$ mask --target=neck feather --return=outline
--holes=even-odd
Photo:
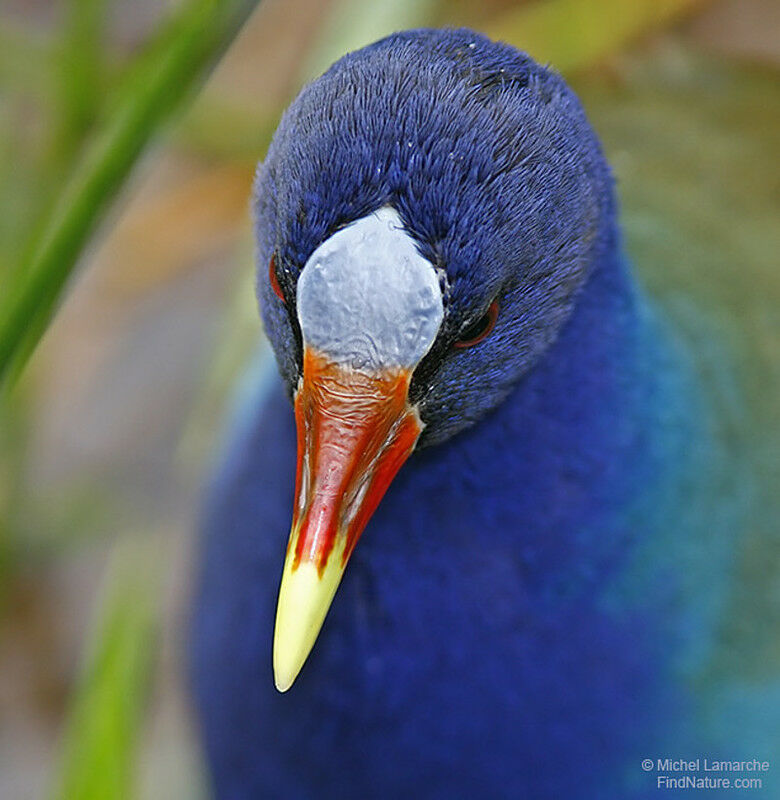
[[[390,492],[402,495],[385,507],[425,507],[421,494],[438,496],[436,526],[447,531],[448,546],[460,536],[476,545],[529,554],[529,586],[536,577],[540,591],[577,579],[595,584],[604,569],[612,569],[633,536],[625,511],[674,461],[683,445],[679,433],[691,408],[665,333],[614,247],[595,267],[557,341],[497,410],[469,430],[443,444],[418,453],[401,473]],[[484,531],[484,540],[474,543],[474,531]],[[401,536],[389,547],[406,547]]]

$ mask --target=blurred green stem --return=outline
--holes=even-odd
[[[113,112],[47,218],[43,234],[26,267],[18,290],[7,292],[0,310],[0,382],[7,380],[12,369],[15,375],[22,367],[43,333],[65,284],[87,240],[127,177],[147,143],[230,41],[258,0],[191,0],[182,5],[166,26],[151,57],[142,57],[139,68],[132,71]]]
[[[82,676],[73,696],[64,734],[62,760],[52,797],[56,800],[123,800],[134,796],[136,753],[150,687],[157,641],[159,608],[159,570],[155,569],[158,548],[148,540],[121,542],[116,546],[106,574],[101,595],[96,602],[97,614],[89,640]]]
[[[58,188],[66,183],[76,157],[82,149],[87,135],[97,118],[102,98],[106,93],[110,73],[101,44],[107,0],[68,0],[62,33],[48,44],[48,52],[44,61],[44,50],[41,46],[37,56],[45,66],[37,71],[48,76],[46,84],[38,87],[38,103],[45,99],[54,112],[46,127],[45,144],[34,168],[26,178],[26,188],[30,195],[35,212],[29,226],[18,231],[16,240],[18,245],[7,267],[7,279],[12,286],[23,276],[58,199]],[[20,40],[16,45],[20,55],[24,48]]]

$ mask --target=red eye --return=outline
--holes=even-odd
[[[274,292],[283,303],[286,302],[283,293],[279,284],[276,272],[276,268],[275,255],[272,255],[269,266],[269,281]]]
[[[490,304],[486,313],[479,319],[470,325],[462,332],[460,337],[453,345],[458,348],[465,348],[473,346],[484,340],[494,328],[497,319],[499,308],[497,299]]]

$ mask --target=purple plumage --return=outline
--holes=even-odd
[[[655,785],[641,769],[641,758],[671,752],[718,752],[724,743],[700,721],[701,702],[690,681],[698,650],[715,623],[703,617],[680,569],[707,549],[706,525],[680,513],[710,452],[707,413],[691,374],[686,353],[648,307],[621,257],[609,170],[580,105],[561,79],[512,48],[464,30],[403,32],[345,57],[301,93],[283,118],[255,185],[258,250],[258,291],[266,328],[283,378],[269,383],[233,436],[208,502],[192,641],[193,683],[217,797],[426,797],[637,798],[655,796]],[[317,247],[344,226],[386,205],[396,209],[420,253],[439,270],[445,315],[435,342],[414,370],[408,395],[425,426],[418,445],[376,510],[354,554],[311,657],[289,694],[276,693],[270,669],[275,600],[294,500],[296,432],[289,401],[300,386],[303,346],[295,300],[297,278]],[[473,348],[456,348],[494,301],[500,311],[491,334]],[[281,299],[267,277],[272,255]]]

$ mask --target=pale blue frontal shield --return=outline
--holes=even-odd
[[[337,363],[346,364],[356,369],[374,371],[390,367],[414,368],[435,341],[443,316],[443,302],[436,270],[418,251],[395,209],[386,206],[336,232],[312,253],[300,275],[297,287],[297,310],[304,342]]]

